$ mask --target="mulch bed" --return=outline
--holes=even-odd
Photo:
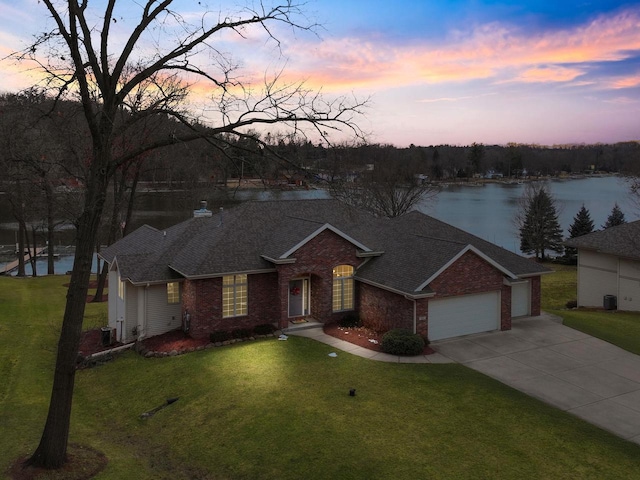
[[[157,352],[185,351],[190,348],[195,348],[206,345],[210,342],[208,338],[195,339],[186,335],[180,330],[175,330],[170,332],[152,337],[141,342],[143,348],[150,351]],[[120,343],[115,343],[108,346],[103,346],[101,339],[101,328],[84,331],[82,334],[79,352],[82,356],[86,356],[111,349],[123,345]]]
[[[85,357],[89,355],[114,348],[123,345],[120,343],[115,343],[108,346],[103,346],[101,339],[101,330],[99,328],[88,330],[82,333],[79,350],[80,354]]]
[[[142,350],[161,353],[182,352],[193,350],[207,346],[211,341],[207,338],[193,338],[178,329],[140,341]],[[337,324],[326,324],[323,331],[329,335],[377,352],[382,352],[381,343],[383,334],[364,327],[341,327]],[[101,329],[94,329],[83,332],[81,340],[80,353],[85,356],[114,348],[122,344],[113,344],[107,347],[101,346]],[[423,355],[435,353],[429,346],[424,346]]]
[[[337,324],[325,324],[323,329],[326,334],[359,346],[378,352],[382,352],[381,345],[383,333],[376,332],[365,327],[341,327]],[[428,355],[436,352],[428,346],[425,345],[422,355]]]
[[[195,349],[199,347],[203,347],[210,343],[208,338],[203,338],[195,339],[186,334],[181,330],[174,330],[161,335],[158,335],[142,341],[142,347],[146,350],[155,352],[166,353],[173,351],[185,351],[192,348]]]

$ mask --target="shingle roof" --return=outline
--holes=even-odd
[[[640,220],[609,228],[571,239],[564,242],[565,245],[574,248],[592,250],[607,254],[633,259],[640,260]]]
[[[229,273],[274,270],[274,264],[267,259],[283,259],[295,247],[303,243],[323,228],[329,228],[350,239],[359,251],[384,252],[365,263],[356,273],[356,277],[397,291],[415,294],[417,288],[470,245],[516,276],[534,275],[547,272],[545,267],[419,212],[415,212],[393,219],[374,216],[334,200],[299,200],[291,201],[247,202],[210,217],[190,219],[162,232],[149,227],[142,227],[102,252],[101,256],[109,262],[116,260],[123,276],[136,283],[165,281],[176,278],[176,272],[188,278],[218,276]]]

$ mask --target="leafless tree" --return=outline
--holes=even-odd
[[[311,30],[315,27],[304,17],[301,4],[288,0],[270,5],[265,2],[249,2],[247,7],[229,13],[206,11],[194,23],[174,9],[172,0],[148,0],[140,2],[120,2],[109,0],[96,7],[88,0],[59,2],[52,0],[42,0],[55,25],[54,30],[41,35],[27,48],[14,56],[20,60],[36,62],[46,75],[45,87],[59,99],[72,94],[81,100],[91,141],[91,150],[86,161],[82,211],[76,220],[76,251],[58,347],[53,386],[48,415],[39,445],[27,463],[48,468],[58,468],[65,464],[75,373],[93,253],[109,184],[118,168],[149,150],[206,137],[215,149],[218,144],[214,141],[219,134],[242,135],[245,128],[277,124],[303,135],[309,129],[321,137],[345,128],[355,135],[361,134],[355,122],[363,104],[355,99],[339,98],[330,101],[298,84],[283,85],[278,74],[260,90],[238,78],[234,60],[224,53],[224,37],[230,35],[242,40],[254,29],[259,29],[278,45],[277,30],[282,27],[298,30]],[[180,128],[124,152],[114,150],[114,141],[125,131],[153,115],[173,118]],[[215,108],[208,112],[208,128],[203,128],[187,110],[185,100],[190,91],[190,82],[206,82],[212,93]],[[124,109],[130,112],[125,122],[118,123],[118,113]],[[128,28],[132,9],[138,13],[133,28]]]
[[[417,173],[405,162],[400,161],[389,153],[396,150],[382,147],[378,151],[379,157],[364,170],[354,171],[343,171],[338,174],[333,175],[329,182],[329,191],[333,197],[351,205],[367,210],[376,215],[390,217],[395,217],[403,215],[411,210],[421,201],[433,198],[439,193],[439,187],[429,182],[427,178]]]

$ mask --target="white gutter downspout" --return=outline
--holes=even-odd
[[[404,295],[405,298],[413,302],[413,334],[417,334],[417,300],[406,295]]]

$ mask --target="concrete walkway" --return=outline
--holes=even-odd
[[[400,357],[372,351],[326,335],[320,328],[296,331],[289,334],[311,338],[352,354],[378,361],[405,363],[460,363],[494,378],[514,388],[592,423],[621,437],[640,444],[640,357],[599,339],[562,325],[557,318],[544,314],[542,316],[515,320],[511,331],[480,334],[444,341],[435,342],[430,345],[437,353],[428,356]]]

